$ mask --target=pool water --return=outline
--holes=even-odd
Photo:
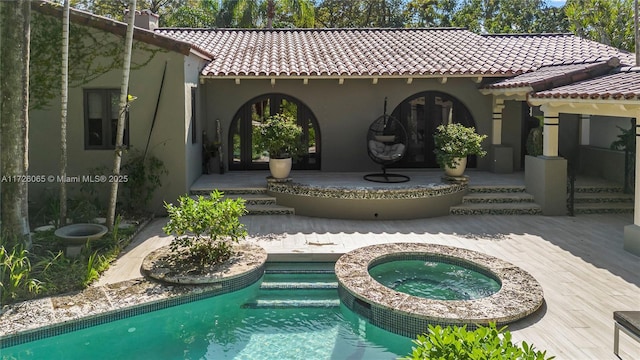
[[[2,359],[225,359],[305,359],[395,359],[411,352],[411,339],[385,331],[368,323],[339,303],[337,289],[264,289],[259,282],[243,290],[132,317],[61,335],[2,349]],[[326,283],[335,281],[335,275],[266,274],[262,280],[266,283],[298,282],[306,277],[304,281]],[[293,306],[297,301],[308,306]]]
[[[477,299],[489,296],[499,291],[501,286],[499,282],[481,273],[468,268],[443,262],[416,260],[397,260],[383,263],[369,269],[370,275],[380,283],[397,291],[419,297],[437,300],[468,300]]]

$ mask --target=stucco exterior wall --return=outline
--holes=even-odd
[[[268,79],[254,80],[242,80],[238,86],[232,79],[208,79],[205,84],[206,92],[206,105],[207,131],[212,133],[215,119],[220,119],[224,133],[224,147],[228,145],[229,128],[233,117],[240,107],[254,97],[269,93],[282,93],[295,97],[309,107],[318,121],[321,133],[322,145],[322,157],[321,162],[323,171],[375,171],[379,167],[367,156],[366,135],[369,126],[375,119],[383,114],[384,97],[388,97],[388,114],[392,113],[395,107],[411,95],[425,91],[439,91],[447,93],[459,99],[469,110],[475,119],[478,132],[485,134],[491,134],[491,98],[480,94],[477,89],[478,85],[468,78],[450,78],[445,84],[441,84],[435,79],[414,79],[412,84],[407,84],[406,79],[381,79],[374,85],[370,79],[345,79],[341,86],[336,79],[309,79],[308,84],[304,85],[302,79],[288,80],[277,80],[273,86]],[[489,165],[487,158],[478,160],[478,169],[488,169]],[[486,143],[487,148],[490,143],[490,138]]]
[[[207,64],[204,60],[193,55],[185,58],[184,69],[184,97],[185,101],[184,112],[185,125],[184,132],[184,145],[185,143],[184,162],[186,167],[184,175],[185,184],[189,187],[193,184],[202,173],[202,131],[206,130],[204,126],[204,114],[202,110],[203,97],[199,86],[199,77],[201,69]],[[195,87],[196,92],[195,95],[195,109],[192,109],[191,103],[192,91]],[[193,127],[195,125],[196,141],[192,142],[192,133]],[[196,124],[192,123],[192,118]],[[195,110],[195,114],[191,113]]]
[[[591,115],[590,128],[589,145],[608,149],[613,141],[619,140],[617,136],[621,134],[621,131],[618,127],[625,129],[629,129],[631,126],[631,119],[622,117],[611,117]]]
[[[131,71],[129,93],[138,97],[130,106],[129,121],[130,150],[144,151],[152,130],[148,148],[150,153],[158,157],[169,171],[169,175],[162,177],[162,188],[158,190],[150,205],[150,210],[162,211],[162,201],[173,201],[178,195],[186,192],[188,186],[186,174],[191,174],[187,169],[185,146],[185,102],[185,56],[161,49],[146,65],[139,69]],[[90,82],[69,90],[67,143],[68,149],[68,164],[67,175],[72,176],[90,174],[90,169],[105,166],[111,173],[114,150],[85,150],[83,89],[120,89],[122,71],[112,71]],[[55,175],[59,173],[60,141],[60,98],[51,99],[49,109],[30,112],[30,174]],[[30,199],[35,200],[42,199],[41,192],[47,188],[56,190],[59,184],[49,182],[45,184],[30,184]],[[151,129],[165,64],[168,64],[154,128]],[[133,52],[132,63],[140,63],[148,58],[147,54]],[[74,183],[67,186],[71,195],[77,192],[82,184]],[[109,185],[100,185],[101,196],[107,198]],[[114,34],[111,38],[115,41],[120,41]],[[109,61],[109,59],[102,59],[98,61]]]

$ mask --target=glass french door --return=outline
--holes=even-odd
[[[457,99],[445,93],[433,91],[427,91],[412,96],[406,99],[394,109],[392,116],[401,121],[407,132],[407,150],[403,159],[393,165],[393,167],[420,168],[439,168],[434,152],[435,145],[433,135],[439,125],[451,123],[461,123],[467,126],[475,126],[475,122],[467,108]],[[469,156],[467,167],[476,167],[476,162],[475,156]]]
[[[278,113],[286,113],[296,118],[303,131],[302,141],[306,146],[306,150],[299,159],[294,159],[293,169],[320,169],[320,133],[318,124],[310,109],[295,98],[282,94],[268,94],[253,99],[243,105],[233,119],[229,133],[229,149],[230,157],[229,169],[234,170],[268,169],[269,155],[259,149],[255,140],[263,123],[272,115]]]

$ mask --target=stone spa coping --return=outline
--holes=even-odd
[[[531,314],[540,308],[544,300],[542,287],[534,277],[515,265],[491,256],[474,251],[455,247],[432,244],[408,243],[390,243],[363,247],[342,255],[336,263],[335,269],[339,284],[340,296],[347,307],[369,318],[371,322],[390,331],[408,336],[413,336],[425,332],[428,324],[438,325],[467,325],[471,328],[477,325],[485,325],[493,321],[499,325],[513,322]],[[392,260],[416,259],[433,261],[434,257],[448,263],[464,266],[483,273],[499,281],[501,287],[499,291],[490,296],[473,300],[436,300],[418,297],[396,291],[381,284],[369,275],[369,268]]]

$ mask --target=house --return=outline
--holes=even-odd
[[[388,99],[388,111],[405,125],[409,139],[406,156],[396,166],[404,168],[435,168],[432,133],[437,125],[450,121],[464,123],[489,136],[490,156],[472,160],[470,166],[498,173],[526,170],[527,190],[533,194],[547,216],[565,214],[567,158],[579,171],[619,181],[623,175],[621,154],[607,149],[619,133],[617,126],[628,128],[631,118],[637,118],[640,103],[639,75],[632,54],[569,34],[480,35],[458,28],[402,29],[159,29],[152,14],[143,13],[136,22],[134,59],[143,64],[131,73],[130,92],[139,98],[129,111],[128,146],[149,149],[162,160],[170,172],[154,204],[182,195],[202,173],[203,134],[222,143],[222,162],[227,171],[266,169],[266,161],[257,154],[252,142],[253,130],[266,116],[283,110],[297,114],[309,150],[293,167],[331,172],[376,170],[377,165],[368,159],[365,138],[369,124],[383,113],[384,98]],[[80,174],[96,164],[109,164],[112,154],[109,138],[112,115],[108,105],[119,87],[120,73],[114,70],[70,90],[69,117],[69,172]],[[117,43],[127,27],[122,23],[73,9],[72,22],[104,34]],[[31,143],[56,145],[50,134],[57,134],[54,104],[46,111],[32,112]],[[544,156],[525,157],[525,143],[533,115],[544,119]],[[56,150],[31,154],[31,173],[57,173]],[[59,17],[61,10],[45,2],[34,6],[38,12]],[[640,231],[635,224],[628,232],[640,240]],[[99,140],[92,140],[93,129],[98,129]],[[147,59],[144,50],[157,50]],[[631,246],[640,254],[640,245]]]

